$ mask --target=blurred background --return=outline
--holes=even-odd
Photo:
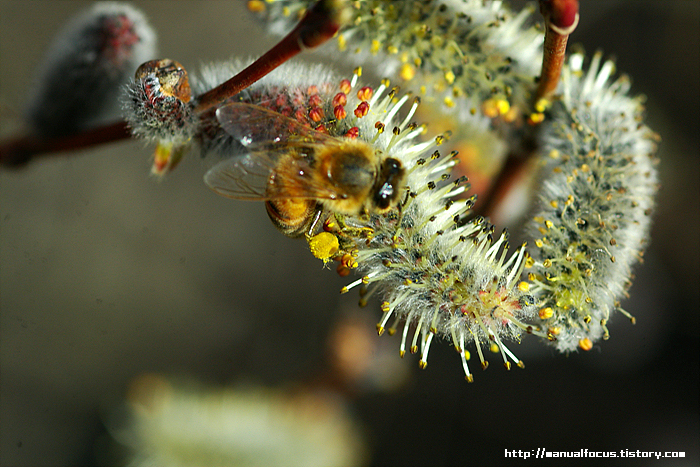
[[[398,359],[399,337],[377,336],[373,326],[381,315],[377,301],[360,310],[356,294],[338,295],[347,282],[312,258],[303,242],[285,238],[272,227],[261,204],[236,202],[217,196],[203,186],[201,162],[190,156],[161,184],[149,177],[151,148],[133,140],[59,157],[39,159],[18,170],[0,170],[0,463],[4,466],[100,465],[120,461],[110,436],[120,423],[115,415],[125,398],[140,400],[133,390],[152,380],[193,380],[207,388],[266,387],[278,394],[333,394],[326,423],[350,423],[361,441],[349,444],[347,461],[378,465],[522,465],[523,459],[504,458],[504,450],[685,451],[685,460],[613,459],[607,465],[699,465],[698,391],[698,304],[700,300],[700,101],[700,2],[691,1],[608,1],[582,2],[580,25],[569,41],[582,44],[589,54],[598,49],[617,58],[618,70],[632,76],[634,93],[647,95],[648,124],[664,139],[659,149],[661,184],[651,243],[624,307],[638,318],[635,326],[618,314],[610,324],[611,338],[587,352],[563,356],[531,339],[511,347],[528,367],[507,372],[494,362],[486,372],[477,369],[474,384],[465,383],[459,359],[446,343],[432,345],[428,369],[421,371],[415,356]],[[177,1],[132,1],[144,11],[159,34],[160,56],[178,60],[188,69],[233,56],[258,56],[277,41],[249,16],[243,1]],[[54,33],[89,1],[1,1],[0,6],[0,105],[3,137],[18,130],[33,71]],[[598,465],[601,461],[578,459],[549,465]]]

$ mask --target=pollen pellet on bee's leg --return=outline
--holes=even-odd
[[[309,248],[313,256],[326,262],[333,258],[339,250],[339,242],[337,237],[331,233],[323,231],[313,236],[308,239]]]

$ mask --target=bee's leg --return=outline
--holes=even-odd
[[[340,230],[339,233],[347,237],[368,239],[372,237],[374,233],[374,229],[370,227],[356,227],[348,225],[345,221],[344,216],[338,214],[334,214],[336,219]]]
[[[338,258],[345,253],[340,244],[340,241],[336,233],[327,231],[324,227],[320,232],[315,233],[323,211],[323,207],[319,204],[306,232],[305,237],[311,252],[316,258],[320,259],[324,262],[324,266],[333,260]]]
[[[398,214],[398,220],[396,224],[398,226],[400,226],[403,218],[404,211],[406,207],[411,199],[410,193],[411,195],[410,187],[406,187],[406,194],[404,199],[402,203],[401,203],[397,206]]]
[[[313,233],[320,219],[321,215],[323,211],[323,208],[319,205],[316,209],[312,222],[310,224],[305,237],[309,238],[313,236]]]

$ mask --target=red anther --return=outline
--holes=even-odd
[[[373,93],[373,89],[369,86],[365,86],[358,90],[357,95],[358,98],[363,101],[367,101],[372,98]]]
[[[125,15],[121,15],[114,17],[107,17],[104,24],[105,32],[105,37],[101,39],[105,42],[101,45],[102,53],[119,66],[128,58],[133,46],[140,40],[139,36],[135,33],[133,22]]]
[[[332,101],[332,104],[334,107],[339,105],[342,106],[346,105],[347,101],[347,95],[342,92],[338,92],[334,97]]]
[[[287,96],[283,94],[279,94],[277,98],[276,99],[276,103],[277,107],[282,107],[287,104]]]
[[[367,114],[369,110],[369,105],[366,101],[362,101],[357,107],[354,111],[354,113],[357,118],[361,118],[367,115]]]
[[[307,89],[307,94],[311,96],[316,95],[317,95],[319,91],[317,86],[315,85],[310,85]]]
[[[345,266],[341,263],[340,263],[337,267],[336,271],[340,277],[345,277],[349,275],[351,271],[350,269]]]
[[[297,109],[294,115],[294,118],[298,121],[302,123],[306,123],[308,120],[305,112],[304,109]]]
[[[351,90],[352,88],[350,80],[346,79],[344,79],[340,81],[340,83],[339,87],[340,91],[347,95]]]
[[[319,95],[315,94],[316,95],[311,95],[308,100],[308,105],[311,107],[320,107],[323,103],[322,99]]]
[[[346,132],[345,136],[353,139],[358,137],[359,135],[359,128],[357,127],[352,127]]]
[[[312,121],[317,123],[321,121],[324,117],[325,115],[323,109],[319,107],[314,107],[309,110],[309,117]]]
[[[336,119],[340,120],[344,119],[347,115],[347,111],[346,111],[344,106],[340,105],[338,105],[334,107],[334,115]]]
[[[315,130],[321,133],[328,134],[329,134],[328,130],[324,124],[320,124],[314,128]]]

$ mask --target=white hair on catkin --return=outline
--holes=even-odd
[[[623,76],[613,81],[614,65],[612,61],[602,62],[600,53],[594,55],[587,72],[583,67],[584,57],[579,54],[571,56],[563,73],[561,98],[551,108],[552,116],[542,136],[542,148],[546,163],[543,172],[544,183],[539,195],[540,201],[531,230],[537,248],[532,252],[536,260],[530,275],[535,293],[541,302],[542,325],[557,337],[555,346],[562,351],[570,351],[579,347],[587,349],[598,339],[608,337],[607,322],[614,311],[621,308],[619,303],[630,284],[632,266],[640,260],[649,237],[650,219],[658,184],[655,154],[658,136],[642,123],[643,112],[642,99],[627,96],[630,86],[628,78]]]
[[[27,107],[27,118],[34,131],[43,136],[64,135],[119,118],[119,101],[115,97],[123,85],[127,84],[137,67],[156,53],[156,34],[141,11],[127,4],[118,2],[99,2],[73,17],[55,37],[37,71],[35,82]]]

